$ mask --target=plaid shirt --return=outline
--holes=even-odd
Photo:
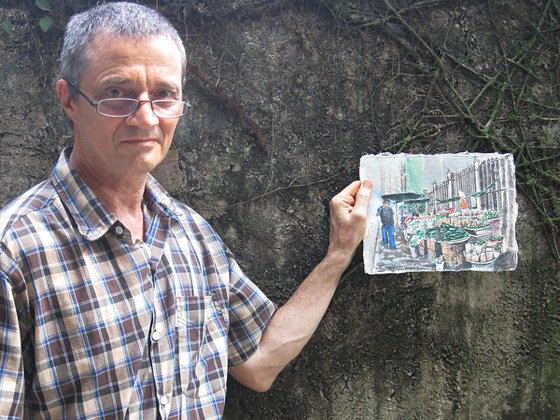
[[[105,419],[114,418],[177,418],[200,419],[221,418],[224,407],[228,364],[237,364],[249,359],[276,307],[243,274],[229,251],[206,222],[188,207],[170,197],[152,177],[148,178],[144,201],[145,241],[132,241],[130,233],[113,214],[109,213],[70,165],[67,151],[63,152],[49,179],[22,195],[0,213],[0,417]]]

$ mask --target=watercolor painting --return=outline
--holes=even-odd
[[[371,179],[375,185],[368,212],[368,223],[364,241],[364,267],[367,274],[375,274],[432,271],[507,271],[516,269],[518,249],[515,234],[517,211],[515,180],[515,170],[512,154],[460,153],[454,154],[420,155],[402,154],[383,154],[363,156],[360,163],[360,180]]]

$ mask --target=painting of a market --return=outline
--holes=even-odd
[[[420,271],[504,271],[516,269],[517,261],[517,245],[515,237],[515,225],[517,214],[515,182],[515,171],[512,155],[472,153],[425,155],[385,154],[363,156],[360,165],[360,178],[372,180],[375,186],[369,208],[368,225],[364,241],[364,266],[366,273],[375,274]]]

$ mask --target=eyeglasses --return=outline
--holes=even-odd
[[[154,114],[157,118],[172,119],[177,119],[187,114],[191,106],[188,102],[177,100],[169,100],[167,99],[150,101],[146,100],[140,101],[136,99],[128,98],[111,98],[105,99],[95,102],[86,95],[71,81],[66,82],[90,103],[100,115],[116,118],[123,118],[128,117],[134,114],[143,102],[149,103]]]

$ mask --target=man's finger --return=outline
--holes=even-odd
[[[350,197],[354,200],[359,190],[361,185],[361,181],[354,181],[345,188],[339,193],[339,196],[346,198]]]
[[[355,204],[354,205],[354,212],[361,212],[366,213],[369,205],[370,199],[373,189],[373,182],[369,180],[366,180],[361,183],[359,190],[357,191]]]

